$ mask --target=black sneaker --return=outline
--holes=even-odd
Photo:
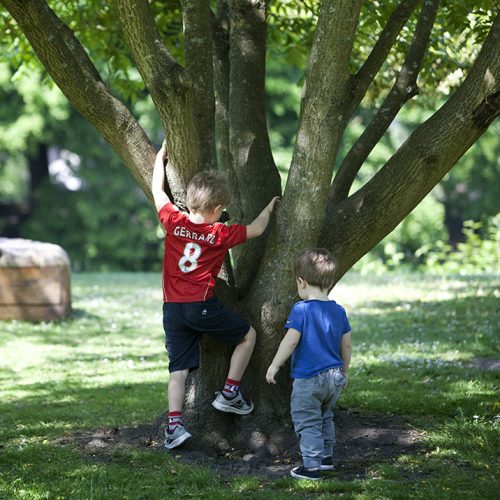
[[[300,467],[296,467],[291,470],[290,473],[293,478],[300,479],[316,480],[320,480],[320,469],[308,469],[302,466]]]
[[[331,457],[323,457],[321,464],[321,470],[334,470],[335,468],[333,462],[333,458]]]

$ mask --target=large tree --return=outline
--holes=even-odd
[[[278,387],[265,385],[264,372],[281,338],[284,319],[297,294],[290,268],[297,251],[308,246],[326,246],[335,256],[338,278],[404,219],[474,143],[498,115],[500,107],[500,24],[489,1],[460,2],[460,9],[444,1],[440,11],[439,0],[409,0],[363,3],[359,0],[288,1],[252,0],[183,0],[179,1],[117,0],[109,5],[98,2],[76,2],[73,11],[66,2],[0,0],[17,25],[3,12],[11,34],[22,30],[47,72],[81,114],[89,120],[116,151],[149,198],[154,146],[127,106],[113,94],[102,75],[108,66],[95,60],[111,46],[128,49],[161,118],[170,155],[166,168],[168,188],[176,203],[183,207],[184,188],[195,172],[218,165],[228,173],[233,197],[229,212],[234,221],[250,221],[274,195],[282,195],[282,203],[265,237],[241,246],[233,255],[234,269],[228,262],[219,284],[219,294],[247,316],[258,331],[257,347],[244,382],[245,391],[256,403],[254,415],[237,420],[211,411],[209,405],[227,370],[227,356],[207,341],[202,348],[202,366],[192,383],[187,402],[192,411],[191,427],[198,424],[202,437],[222,442],[235,435],[256,448],[275,450],[287,433],[289,384],[283,374]],[[442,22],[465,22],[483,19],[473,46],[474,60],[464,66],[467,75],[441,108],[417,128],[390,159],[366,184],[353,193],[351,188],[359,170],[402,106],[418,93],[417,78],[424,67],[427,83],[439,70],[423,63],[430,39],[446,40],[447,28],[432,29],[439,14]],[[294,151],[284,193],[270,147],[265,105],[265,69],[268,16],[272,12],[274,44],[280,36],[308,51]],[[365,96],[372,96],[378,107],[369,124],[334,172],[339,149],[346,127]],[[440,59],[441,70],[450,68],[445,54]],[[92,24],[93,37],[78,22]],[[240,432],[227,433],[229,422]],[[98,48],[100,32],[106,46]],[[294,19],[289,9],[303,13]],[[182,23],[182,36],[175,28]]]

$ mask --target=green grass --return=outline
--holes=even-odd
[[[106,462],[70,446],[58,444],[57,439],[75,431],[147,423],[165,410],[167,366],[161,322],[161,282],[158,274],[85,274],[72,276],[74,317],[67,321],[34,325],[22,322],[0,322],[0,498],[50,499],[263,498],[330,498],[334,495],[357,499],[390,498],[496,498],[499,485],[499,372],[483,370],[476,365],[476,358],[499,358],[499,276],[455,277],[442,278],[417,275],[395,275],[373,278],[349,275],[336,288],[331,296],[347,308],[353,330],[354,351],[350,384],[339,404],[359,411],[401,415],[422,432],[422,452],[371,465],[361,479],[351,481],[325,480],[319,484],[285,478],[272,481],[248,477],[225,477],[207,469],[178,463],[168,453],[125,447],[112,451]]]

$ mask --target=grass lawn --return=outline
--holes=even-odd
[[[444,277],[413,275],[392,275],[368,278],[353,274],[344,278],[331,295],[348,310],[353,332],[352,379],[339,404],[361,412],[402,415],[422,434],[422,452],[372,464],[361,479],[352,481],[326,480],[319,483],[289,479],[265,480],[249,477],[224,477],[208,469],[179,463],[168,453],[129,447],[116,448],[110,460],[102,461],[71,446],[62,446],[57,440],[74,431],[117,426],[121,427],[150,422],[165,409],[167,368],[161,319],[161,287],[159,274],[115,274],[74,274],[72,284],[74,315],[69,321],[34,325],[22,322],[0,322],[0,498],[49,499],[264,498],[330,498],[334,495],[359,499],[399,498],[474,499],[498,498],[500,406],[498,397],[499,371],[481,368],[479,359],[499,359],[500,307],[500,276]]]

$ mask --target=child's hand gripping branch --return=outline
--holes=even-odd
[[[247,239],[255,238],[263,234],[269,222],[270,217],[274,209],[280,202],[280,198],[276,195],[254,220],[250,225],[247,225]]]

